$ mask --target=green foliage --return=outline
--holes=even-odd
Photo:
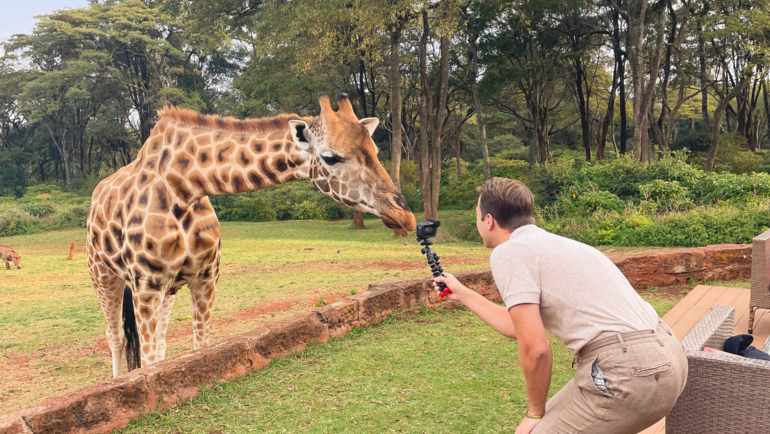
[[[0,211],[0,237],[29,234],[31,233],[38,232],[41,228],[41,221],[36,219],[26,212],[18,209],[11,209],[9,210]]]
[[[644,202],[653,202],[656,204],[655,209],[663,209],[671,211],[675,211],[689,209],[693,204],[689,190],[677,181],[664,181],[659,179],[651,182],[640,185],[639,188],[641,193],[644,197]]]
[[[53,228],[57,229],[72,228],[81,228],[86,227],[86,223],[90,205],[82,204],[77,205],[66,205],[63,210],[58,213],[55,217]]]
[[[687,152],[675,152],[674,154],[652,162],[648,165],[623,156],[615,160],[589,163],[579,162],[568,158],[523,174],[526,182],[537,196],[536,218],[539,225],[547,230],[593,245],[638,246],[697,246],[722,243],[750,243],[752,238],[770,226],[770,174],[764,173],[739,174],[706,172],[687,164]],[[475,228],[475,212],[469,211],[463,219],[457,236],[462,239],[480,241]]]
[[[734,133],[729,134],[722,134],[719,138],[719,143],[715,160],[715,170],[719,172],[730,172],[736,174],[742,174],[759,171],[761,165],[764,159],[763,155],[755,153],[749,150],[746,145],[746,138]]]
[[[54,212],[54,208],[51,203],[46,202],[42,201],[35,201],[22,204],[21,207],[22,210],[35,217],[43,217],[53,213]]]
[[[476,226],[476,221],[477,219],[475,210],[473,210],[468,212],[463,216],[459,230],[457,232],[457,237],[464,240],[478,242],[482,242],[481,236],[479,235],[478,230]]]
[[[608,211],[621,212],[626,206],[625,202],[616,195],[606,191],[593,191],[578,195],[574,192],[572,196],[563,195],[556,201],[555,206],[562,212],[566,212],[570,214],[578,214],[585,215],[593,213],[597,211]]]
[[[478,200],[478,193],[476,189],[484,182],[482,161],[478,161],[472,164],[462,163],[465,170],[458,179],[456,171],[456,159],[450,159],[442,169],[442,189],[439,204],[442,209],[467,209],[475,207]],[[519,160],[507,160],[499,158],[490,158],[490,174],[494,177],[502,177],[521,180],[528,167],[526,162]]]
[[[314,302],[314,307],[322,307],[328,304],[325,300],[324,301],[323,295],[320,295],[318,300],[315,304]]]
[[[220,221],[253,221],[251,222],[294,219],[301,220],[331,220],[352,217],[353,211],[347,207],[336,202],[316,189],[309,181],[295,181],[258,191],[235,195],[215,196],[209,197]]]
[[[670,149],[673,150],[678,150],[687,149],[693,152],[707,152],[711,143],[711,135],[708,131],[698,130],[688,134],[679,136],[671,142]]]
[[[37,185],[28,188],[25,195],[19,199],[5,198],[0,198],[0,236],[21,235],[68,228],[80,228],[85,227],[91,199],[72,193],[64,193],[58,186],[44,185]]]
[[[277,218],[276,212],[264,198],[240,194],[241,195],[224,195],[210,196],[209,199],[218,217],[222,221],[249,221],[253,222],[266,221],[271,221]]]

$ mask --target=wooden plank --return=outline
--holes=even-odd
[[[692,327],[705,316],[720,298],[727,292],[728,288],[724,287],[713,287],[690,308],[682,318],[670,327],[680,341]]]
[[[735,309],[735,333],[738,334],[747,333],[748,329],[748,324],[749,312],[748,308],[750,299],[750,290],[746,289],[744,291],[732,305]],[[759,317],[758,315],[755,319],[755,323]]]
[[[709,286],[698,285],[687,295],[681,300],[668,312],[663,316],[663,320],[671,327],[684,316],[683,315],[709,291],[713,287]]]
[[[713,303],[712,307],[719,305],[733,306],[738,311],[740,310],[736,307],[736,303],[738,298],[745,293],[745,289],[741,288],[735,288],[727,287],[725,293],[718,299]]]

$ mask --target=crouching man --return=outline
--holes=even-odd
[[[601,252],[585,244],[550,233],[536,226],[533,214],[534,196],[521,181],[494,177],[478,189],[480,196],[477,207],[477,227],[486,247],[494,249],[490,258],[493,276],[506,307],[493,303],[462,285],[452,274],[436,278],[435,282],[444,282],[452,291],[450,298],[461,302],[499,333],[518,340],[519,357],[526,384],[529,406],[525,416],[516,430],[517,434],[560,434],[564,433],[619,434],[636,434],[663,418],[673,407],[685,385],[688,369],[687,361],[682,347],[668,326],[663,323],[651,305],[640,297],[617,267]],[[546,331],[550,332],[573,351],[577,365],[574,379],[547,401],[552,372],[552,352]]]

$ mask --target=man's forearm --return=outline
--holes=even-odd
[[[531,415],[544,415],[546,402],[551,380],[553,356],[550,346],[545,349],[540,349],[531,351],[520,346],[520,360],[526,383],[529,402],[529,408]]]
[[[516,331],[507,309],[503,306],[497,305],[474,291],[473,290],[463,291],[463,295],[458,299],[460,301],[496,331],[505,336],[513,339],[517,339]]]

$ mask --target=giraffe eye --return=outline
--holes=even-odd
[[[327,165],[334,165],[338,163],[342,162],[342,159],[338,157],[334,156],[330,156],[322,155],[322,158]]]

